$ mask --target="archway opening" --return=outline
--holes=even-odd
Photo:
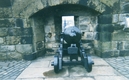
[[[93,42],[95,40],[97,31],[96,32],[96,28],[98,24],[97,20],[99,19],[97,17],[99,13],[92,9],[81,5],[65,4],[64,5],[60,5],[48,7],[43,9],[31,16],[31,20],[33,31],[34,36],[32,37],[34,38],[33,42],[35,50],[35,51],[39,51],[44,49],[46,50],[46,54],[55,54],[56,51],[58,47],[60,39],[60,34],[63,30],[64,26],[66,26],[66,22],[68,26],[70,21],[70,25],[74,25],[78,27],[81,31],[83,33],[82,38],[83,46],[87,47],[91,47],[92,50],[90,50],[92,54],[94,50],[93,45],[94,45]],[[71,19],[67,18],[70,17]]]

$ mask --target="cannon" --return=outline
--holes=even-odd
[[[60,40],[59,48],[58,49],[55,56],[54,55],[54,60],[51,64],[53,67],[54,65],[54,71],[55,73],[59,73],[59,71],[61,71],[63,66],[77,65],[81,65],[85,67],[84,68],[88,71],[86,72],[91,72],[92,70],[92,66],[94,63],[91,58],[91,56],[87,53],[86,52],[82,45],[81,38],[82,34],[81,36],[81,32],[80,29],[75,26],[71,26],[66,28],[65,27],[64,32],[61,33]],[[64,60],[63,59],[66,54],[67,54],[67,55],[69,58],[70,59],[66,61]]]

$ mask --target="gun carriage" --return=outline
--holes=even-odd
[[[66,28],[65,27],[64,32],[61,33],[60,42],[60,44],[56,54],[54,57],[54,61],[50,64],[53,66],[54,66],[54,71],[55,73],[59,73],[60,69],[61,71],[63,66],[76,65],[83,65],[87,71],[87,72],[91,72],[92,70],[92,66],[94,63],[91,58],[91,56],[87,53],[86,52],[83,46],[82,47],[81,38],[81,32],[78,28],[74,26],[71,26]],[[63,58],[66,53],[69,56],[70,60],[68,61],[63,60]],[[80,60],[78,60],[79,58],[80,56]]]

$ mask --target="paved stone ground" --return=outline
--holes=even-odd
[[[0,61],[0,80],[15,80],[21,73],[27,66],[28,68],[28,65],[32,62],[28,61],[20,60],[22,61]]]
[[[123,57],[109,58],[105,58],[104,60],[108,63],[116,70],[123,75],[129,79],[129,56],[125,56],[127,57]]]
[[[53,70],[53,68],[50,63],[53,61],[53,56],[44,56],[46,57],[35,59],[37,60],[32,61],[32,63],[18,76],[16,80],[128,80],[127,78],[122,75],[110,66],[104,59],[94,56],[92,56],[93,59],[95,64],[94,64],[92,72],[88,73],[83,66],[67,66],[63,67],[63,69],[59,74],[55,74]]]
[[[53,56],[44,56],[46,57],[41,57],[35,60],[31,61],[23,61],[25,60],[17,61],[0,61],[0,80],[129,80],[129,56],[125,57],[109,58],[104,58],[104,59],[94,56],[91,57],[93,58],[95,65],[94,63],[92,72],[88,73],[88,71],[87,73],[83,66],[67,66],[63,67],[63,69],[59,74],[55,74],[53,70],[53,68],[50,64],[53,60]],[[66,57],[65,59],[67,59]]]

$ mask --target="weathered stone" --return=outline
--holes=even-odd
[[[0,52],[0,60],[7,60],[7,58],[6,53],[2,52]]]
[[[107,32],[100,32],[102,33],[98,33],[98,38],[99,40],[104,42],[111,41],[111,33]]]
[[[102,50],[117,50],[117,42],[113,41],[114,42],[101,42],[101,46]]]
[[[124,28],[124,27],[125,26],[120,23],[116,24],[114,24],[113,27],[114,27],[114,31],[121,30],[125,29]]]
[[[25,45],[16,45],[16,51],[17,51],[22,54],[32,54],[33,50],[33,49],[32,45],[28,44],[23,44]]]
[[[0,27],[9,27],[11,25],[9,20],[5,19],[1,20],[0,21]]]
[[[30,6],[25,7],[25,9],[23,9],[23,10],[20,14],[20,16],[26,17],[30,17],[32,15],[36,12],[44,8],[43,4],[42,4],[41,0],[38,0],[32,3],[28,5]]]
[[[32,28],[24,28],[23,31],[23,35],[32,35]]]
[[[0,7],[10,7],[12,4],[11,0],[1,0],[0,3]]]
[[[100,15],[98,18],[98,23],[101,24],[111,24],[112,22],[112,15],[108,14],[110,15]]]
[[[125,13],[129,13],[129,9],[128,11],[129,6],[129,2],[126,3],[121,6],[122,8],[122,12]]]
[[[7,36],[8,32],[8,28],[0,28],[0,37],[4,37]]]
[[[21,37],[17,36],[7,36],[6,39],[6,44],[10,45],[19,44],[21,39]]]
[[[85,40],[94,40],[95,35],[94,34],[93,32],[85,32]]]
[[[111,7],[113,7],[115,3],[119,1],[120,0],[115,0],[111,1],[107,0],[101,0],[99,1]]]
[[[79,24],[82,25],[90,24],[91,20],[91,16],[86,17],[88,16],[79,16]]]
[[[113,23],[118,23],[119,21],[119,14],[113,14],[112,24]]]
[[[8,18],[12,17],[12,14],[11,7],[9,8],[0,8],[0,17],[4,18]]]
[[[115,0],[117,1],[114,3],[112,10],[113,8],[113,13],[120,13],[121,12],[120,9],[121,9],[120,5],[121,5],[119,0]]]
[[[0,44],[3,44],[4,42],[4,38],[0,37]]]
[[[124,49],[129,49],[129,41],[124,41],[124,43],[123,44],[125,45],[123,45]]]
[[[17,27],[13,28],[14,27],[10,28],[9,27],[8,34],[10,36],[21,36],[22,33],[21,28]]]
[[[24,24],[23,25],[23,20],[19,18],[17,19],[16,20],[16,26],[19,27],[23,28]]]
[[[119,22],[124,22],[125,20],[126,14],[119,14]]]
[[[101,3],[99,0],[95,0],[95,1],[92,0],[88,0],[87,3],[87,4],[90,8],[94,9],[99,12],[102,13],[107,10],[105,10],[106,5]],[[86,1],[85,0],[85,2],[86,2]],[[84,4],[84,3],[83,2],[83,4]]]
[[[45,46],[44,41],[39,41],[37,42],[36,43],[36,50],[40,50],[44,49],[44,44]]]
[[[18,17],[20,12],[24,9],[30,4],[34,2],[36,0],[21,0],[23,1],[19,0],[15,0],[13,4],[12,9],[14,17]]]
[[[33,40],[32,36],[24,36],[26,37],[21,37],[20,43],[23,44],[32,44],[33,42],[32,38]]]
[[[101,53],[101,57],[106,58],[114,57],[118,57],[119,55],[119,51],[118,50],[115,50],[111,51],[104,51]]]
[[[22,55],[20,53],[16,52],[8,52],[7,54],[7,58],[10,60],[21,60],[22,59]]]
[[[129,40],[128,32],[120,31],[116,32],[113,32],[112,35],[112,40],[115,41],[119,41],[117,40],[121,41],[124,41]]]
[[[129,56],[129,50],[121,50],[120,52],[120,56]]]
[[[0,47],[0,51],[3,52],[10,52],[15,51],[15,45],[1,45]]]
[[[97,31],[100,32],[113,32],[114,30],[114,28],[112,24],[102,24],[98,25]]]
[[[123,42],[117,42],[117,49],[119,50],[123,50]]]

